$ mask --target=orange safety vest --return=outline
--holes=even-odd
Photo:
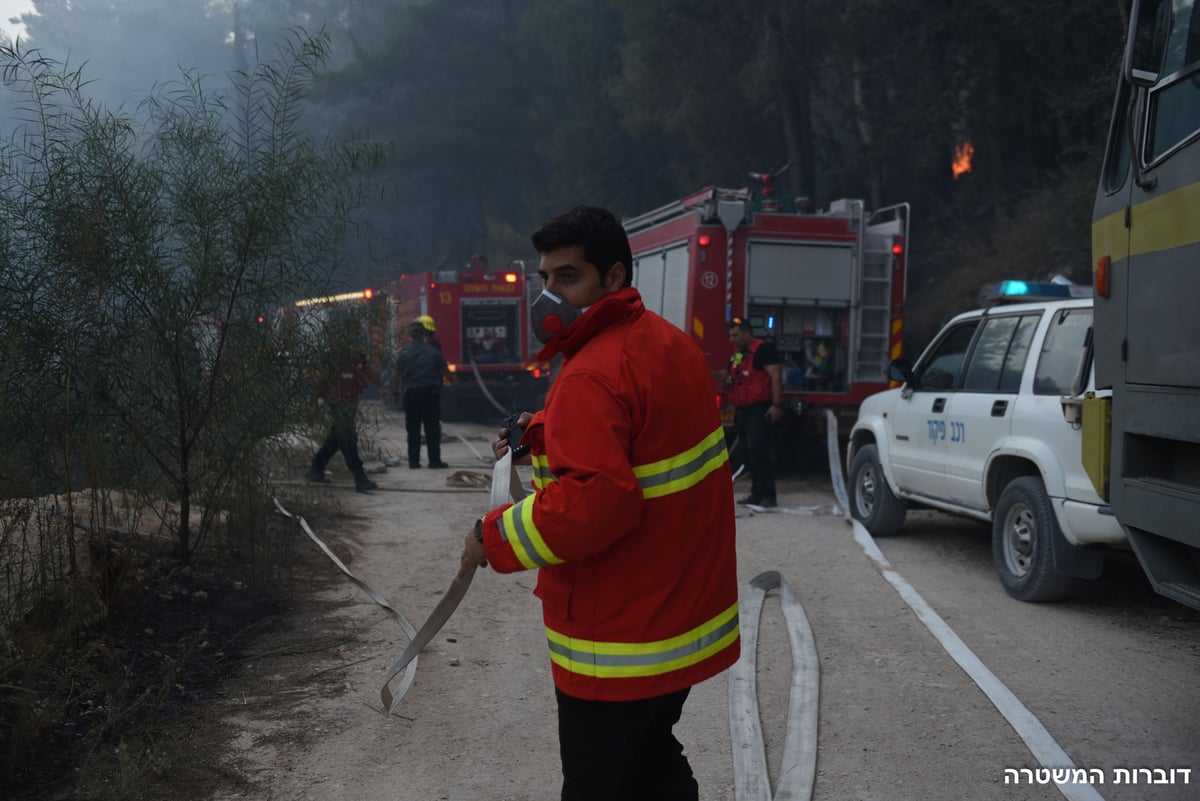
[[[766,371],[753,367],[756,351],[764,342],[760,339],[754,339],[747,354],[737,351],[730,357],[729,368],[730,383],[729,398],[730,403],[737,407],[773,401],[771,377]]]
[[[680,690],[718,674],[736,661],[740,651],[734,513],[729,462],[719,413],[710,401],[711,373],[701,353],[682,331],[644,308],[638,290],[627,288],[602,298],[537,356],[542,359],[563,351],[566,363],[549,391],[544,410],[535,414],[522,440],[531,445],[534,495],[488,513],[483,527],[488,562],[499,572],[539,569],[536,594],[541,600],[554,682],[563,693],[586,700],[624,701],[648,698]]]

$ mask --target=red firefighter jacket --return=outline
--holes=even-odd
[[[771,401],[773,392],[770,374],[764,370],[754,367],[754,360],[758,349],[764,342],[760,339],[755,339],[750,346],[748,352],[737,351],[730,357],[729,372],[731,385],[729,391],[729,402],[735,406],[743,406]]]
[[[335,404],[348,405],[356,403],[369,382],[367,378],[368,367],[366,354],[360,351],[347,351],[336,348],[330,355],[325,367],[325,374],[320,377],[317,388],[317,395]]]
[[[602,298],[539,353],[539,360],[562,351],[566,360],[548,395],[544,410],[535,414],[522,440],[531,445],[535,493],[522,501],[488,513],[483,529],[488,562],[499,572],[540,569],[535,594],[541,599],[555,685],[563,692],[581,699],[615,701],[647,698],[683,689],[717,674],[736,661],[740,649],[734,515],[729,462],[720,418],[711,397],[711,373],[701,353],[679,329],[645,309],[635,288],[627,288]]]

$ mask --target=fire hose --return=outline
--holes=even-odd
[[[418,630],[377,591],[371,585],[354,575],[345,565],[314,532],[303,517],[297,517],[284,508],[277,498],[273,498],[276,508],[286,517],[298,520],[303,531],[347,577],[376,603],[393,617],[409,639],[409,644],[399,658],[389,667],[380,690],[384,714],[393,714],[414,680],[418,654],[447,622],[467,592],[476,571],[474,566],[463,577],[456,576],[440,602]],[[494,464],[489,510],[504,504],[510,497],[515,502],[523,498],[525,494],[510,452]],[[402,670],[404,674],[394,691],[389,686]]]
[[[779,571],[767,571],[754,578],[748,585],[740,603],[742,654],[730,671],[728,687],[729,713],[736,801],[807,801],[811,798],[815,781],[819,700],[819,665],[813,633],[802,606]],[[779,590],[782,610],[786,622],[791,650],[792,671],[784,742],[776,789],[772,796],[757,697],[757,650],[759,621],[766,594],[773,589]]]
[[[767,571],[757,576],[748,584],[740,602],[742,655],[729,672],[728,697],[736,801],[810,801],[814,790],[818,739],[819,695],[819,666],[814,635],[802,606],[787,582],[778,571]],[[770,590],[778,590],[789,639],[792,667],[785,733],[778,777],[773,795],[766,759],[757,693],[757,657],[759,624],[764,602]],[[837,420],[828,409],[826,415],[830,472],[838,506],[802,507],[783,510],[794,514],[850,514],[837,448]]]

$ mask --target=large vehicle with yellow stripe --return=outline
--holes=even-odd
[[[731,352],[727,323],[734,316],[749,320],[756,336],[775,343],[781,358],[784,395],[791,427],[806,428],[804,420],[823,422],[823,409],[832,409],[849,427],[865,397],[889,388],[888,363],[900,354],[903,332],[909,209],[907,202],[872,212],[859,200],[836,200],[822,212],[799,208],[793,199],[775,198],[770,176],[752,175],[763,182],[762,191],[708,187],[662,207],[625,220],[633,255],[633,280],[647,307],[685,331],[702,351],[715,372],[724,370]]]
[[[1195,0],[1134,0],[1125,55],[1093,219],[1095,381],[1098,388],[1112,387],[1112,396],[1087,399],[1084,408],[1084,463],[1101,498],[1106,498],[1157,592],[1200,609],[1200,362],[1198,300],[1200,296],[1200,3]]]

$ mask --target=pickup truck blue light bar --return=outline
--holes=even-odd
[[[1047,282],[1031,282],[1015,280],[1004,280],[997,283],[988,295],[988,300],[993,303],[1000,302],[1026,302],[1060,300],[1092,297],[1093,291],[1091,286],[1065,283]]]

